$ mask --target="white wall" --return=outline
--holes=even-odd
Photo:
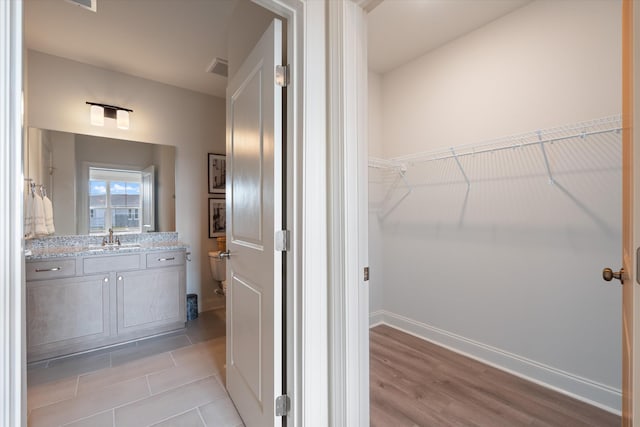
[[[369,180],[369,198],[370,202],[369,217],[369,253],[370,275],[369,287],[370,291],[370,304],[369,309],[372,316],[383,307],[383,276],[384,264],[381,251],[383,246],[381,224],[378,220],[378,207],[374,204],[383,197],[382,190],[376,183],[380,178],[380,172],[376,170],[371,170]],[[382,122],[382,79],[379,74],[371,71],[368,74],[368,135],[369,153],[370,157],[383,158]]]
[[[182,240],[191,245],[192,260],[187,267],[187,292],[199,293],[200,299],[200,309],[207,308],[203,302],[212,299],[214,289],[210,273],[207,253],[215,247],[215,240],[208,239],[207,200],[207,152],[225,152],[225,101],[222,99],[40,53],[29,50],[27,124],[32,127],[136,141],[176,146],[176,228]],[[119,130],[107,119],[105,127],[92,127],[89,122],[89,109],[85,101],[100,102],[132,108],[130,130]]]
[[[617,284],[605,284],[601,278],[602,267],[620,265],[621,231],[620,145],[615,138],[588,138],[584,141],[554,144],[548,148],[557,185],[549,185],[539,147],[466,158],[462,162],[472,182],[469,192],[453,159],[408,168],[408,179],[414,186],[414,192],[381,224],[386,321],[615,410],[620,409],[621,363],[621,290]],[[385,157],[389,157],[479,142],[503,136],[619,114],[621,110],[621,9],[619,1],[539,0],[382,76],[382,113]]]
[[[384,148],[387,158],[426,149],[442,148],[483,141],[497,137],[570,123],[620,112],[621,62],[620,1],[539,0],[385,75],[384,80]]]

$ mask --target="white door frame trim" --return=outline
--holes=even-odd
[[[0,2],[0,237],[0,328],[0,424],[6,426],[26,426],[25,347],[24,320],[24,290],[22,246],[22,232],[23,228],[22,213],[23,176],[22,171],[22,105],[23,71],[22,2],[13,0]]]
[[[328,24],[330,52],[328,60],[329,90],[329,184],[329,247],[330,287],[329,291],[330,365],[330,418],[332,426],[369,426],[369,288],[364,279],[364,269],[368,264],[368,218],[367,89],[366,14],[358,0],[328,1]]]
[[[287,57],[291,70],[291,83],[287,90],[287,183],[287,201],[287,223],[292,236],[290,255],[287,260],[287,332],[289,342],[287,348],[287,393],[292,399],[291,413],[288,417],[288,426],[328,425],[328,400],[327,255],[327,240],[326,217],[327,208],[326,161],[326,113],[325,2],[296,0],[252,0],[287,20]]]

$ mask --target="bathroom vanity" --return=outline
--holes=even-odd
[[[116,344],[183,328],[186,320],[185,307],[187,246],[177,241],[165,240],[124,244],[120,246],[106,247],[85,243],[56,245],[52,243],[30,249],[31,255],[26,256],[27,358],[30,362]],[[173,235],[177,233],[158,233]]]

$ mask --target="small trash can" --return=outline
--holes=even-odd
[[[191,320],[195,320],[198,316],[198,307],[197,294],[187,294],[187,321]]]

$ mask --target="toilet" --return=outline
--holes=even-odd
[[[226,295],[227,286],[226,279],[226,259],[219,258],[220,251],[212,251],[208,253],[210,265],[212,276],[215,281],[221,282],[222,292],[223,295]]]

